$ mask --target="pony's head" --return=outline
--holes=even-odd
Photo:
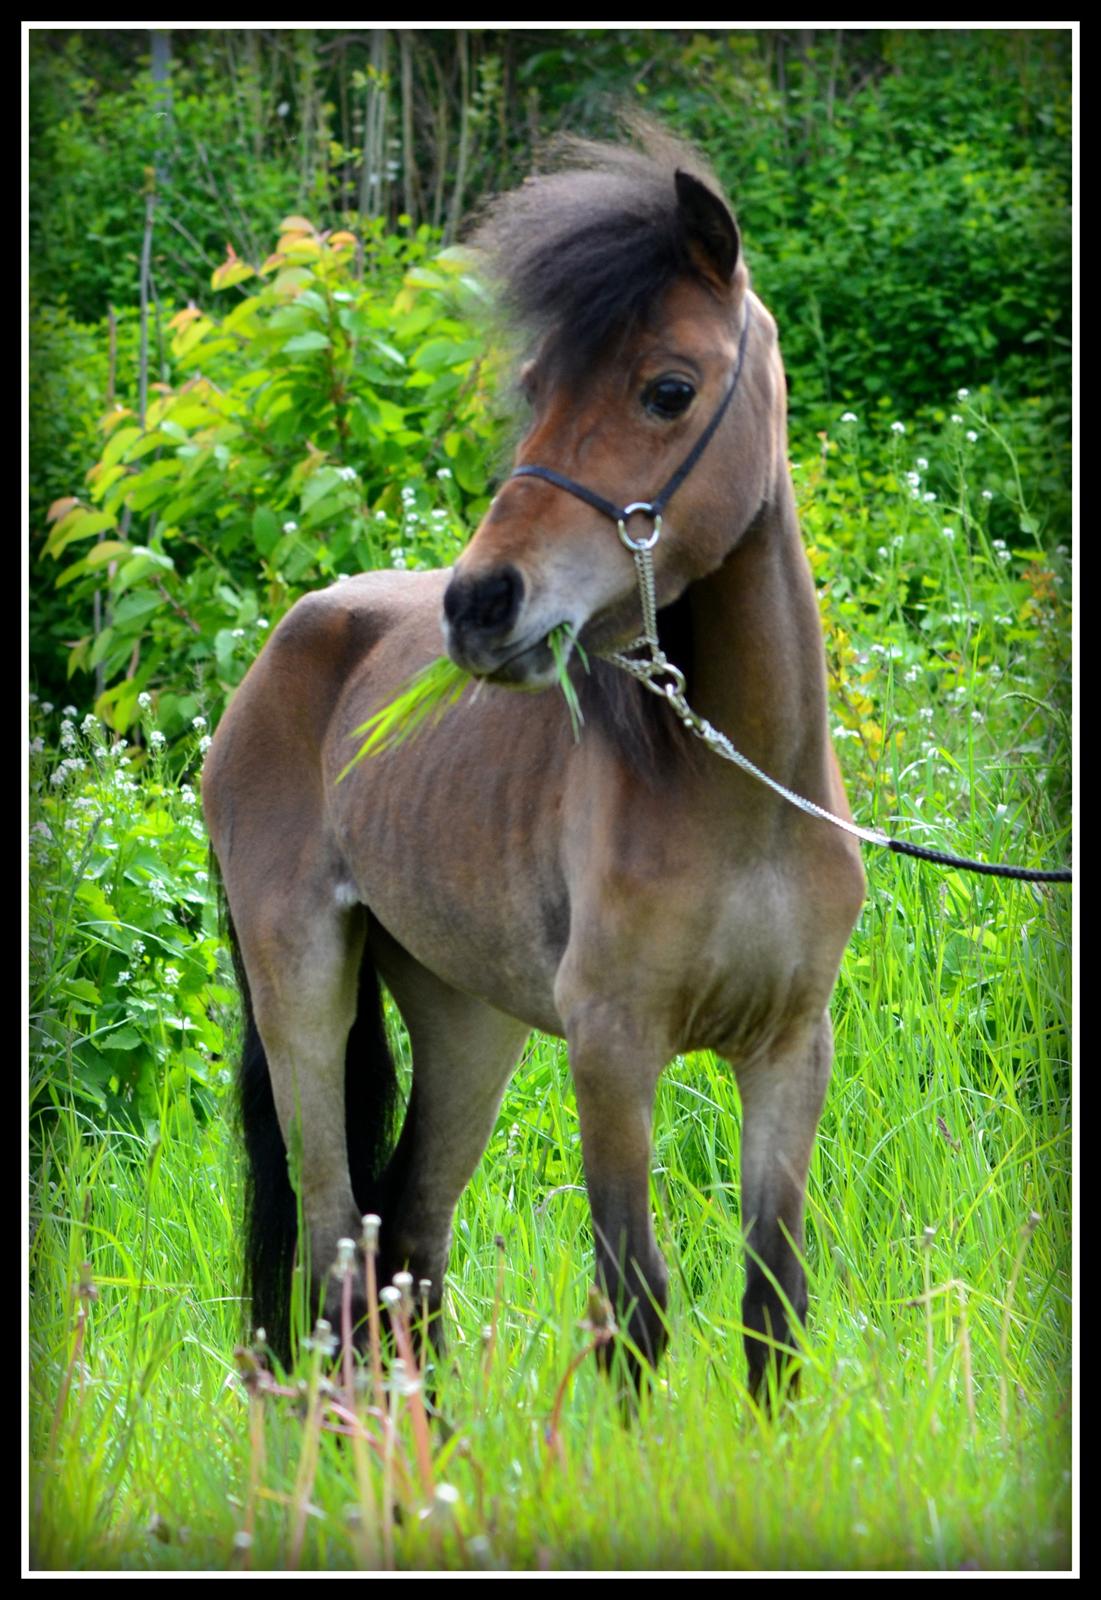
[[[772,320],[756,300],[749,330],[749,282],[734,218],[714,178],[695,154],[651,129],[642,150],[567,140],[568,166],[531,180],[494,203],[474,242],[485,252],[507,311],[527,341],[521,380],[532,414],[516,463],[550,473],[507,478],[454,571],[444,599],[444,633],[450,656],[471,673],[534,688],[553,682],[556,668],[546,635],[564,622],[596,653],[620,647],[640,631],[636,568],[608,509],[661,498],[720,411],[713,436],[670,496],[654,561],[659,606],[678,598],[688,584],[718,567],[767,497],[783,436],[783,383]],[[630,537],[649,538],[653,523],[640,511],[627,523]]]

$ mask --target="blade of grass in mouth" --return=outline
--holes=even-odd
[[[458,702],[472,677],[447,657],[439,657],[415,675],[398,695],[353,731],[352,736],[365,736],[360,749],[339,775],[338,782],[362,760],[398,747],[428,726],[436,723]],[[559,686],[565,700],[575,741],[579,740],[583,719],[576,689],[569,676],[568,663],[570,643],[575,644],[587,672],[588,662],[570,624],[560,624],[551,630],[546,641],[553,657]]]

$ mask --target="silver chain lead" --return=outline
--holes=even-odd
[[[705,743],[712,751],[762,783],[803,812],[829,822],[865,842],[890,847],[890,839],[879,830],[865,828],[842,818],[791,790],[767,774],[736,749],[728,737],[695,712],[687,702],[685,676],[665,655],[658,641],[656,615],[656,590],[651,551],[662,530],[659,516],[655,521],[654,537],[644,543],[635,542],[626,534],[623,522],[619,523],[620,537],[632,554],[638,577],[644,632],[621,652],[611,653],[606,658],[666,701],[686,728]],[[641,658],[633,652],[647,650],[648,656]]]

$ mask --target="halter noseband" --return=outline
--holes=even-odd
[[[622,542],[632,552],[651,550],[660,537],[663,511],[671,497],[687,478],[718,428],[738,386],[744,363],[750,319],[750,303],[745,301],[745,314],[734,373],[728,389],[708,424],[681,465],[656,497],[647,501],[636,501],[620,507],[594,491],[551,468],[537,465],[523,465],[513,470],[512,477],[529,476],[538,477],[572,494],[615,522]],[[634,512],[641,512],[653,518],[653,531],[647,540],[633,540],[626,530],[627,521]]]

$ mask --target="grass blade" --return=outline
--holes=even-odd
[[[440,656],[413,677],[399,694],[353,731],[353,736],[365,736],[360,749],[338,776],[338,783],[362,760],[396,748],[414,736],[430,723],[434,724],[459,701],[471,676],[447,657]],[[577,692],[569,675],[570,648],[575,645],[587,672],[588,660],[570,625],[563,623],[550,630],[546,642],[553,656],[558,683],[566,703],[575,742],[579,741],[584,721]]]

